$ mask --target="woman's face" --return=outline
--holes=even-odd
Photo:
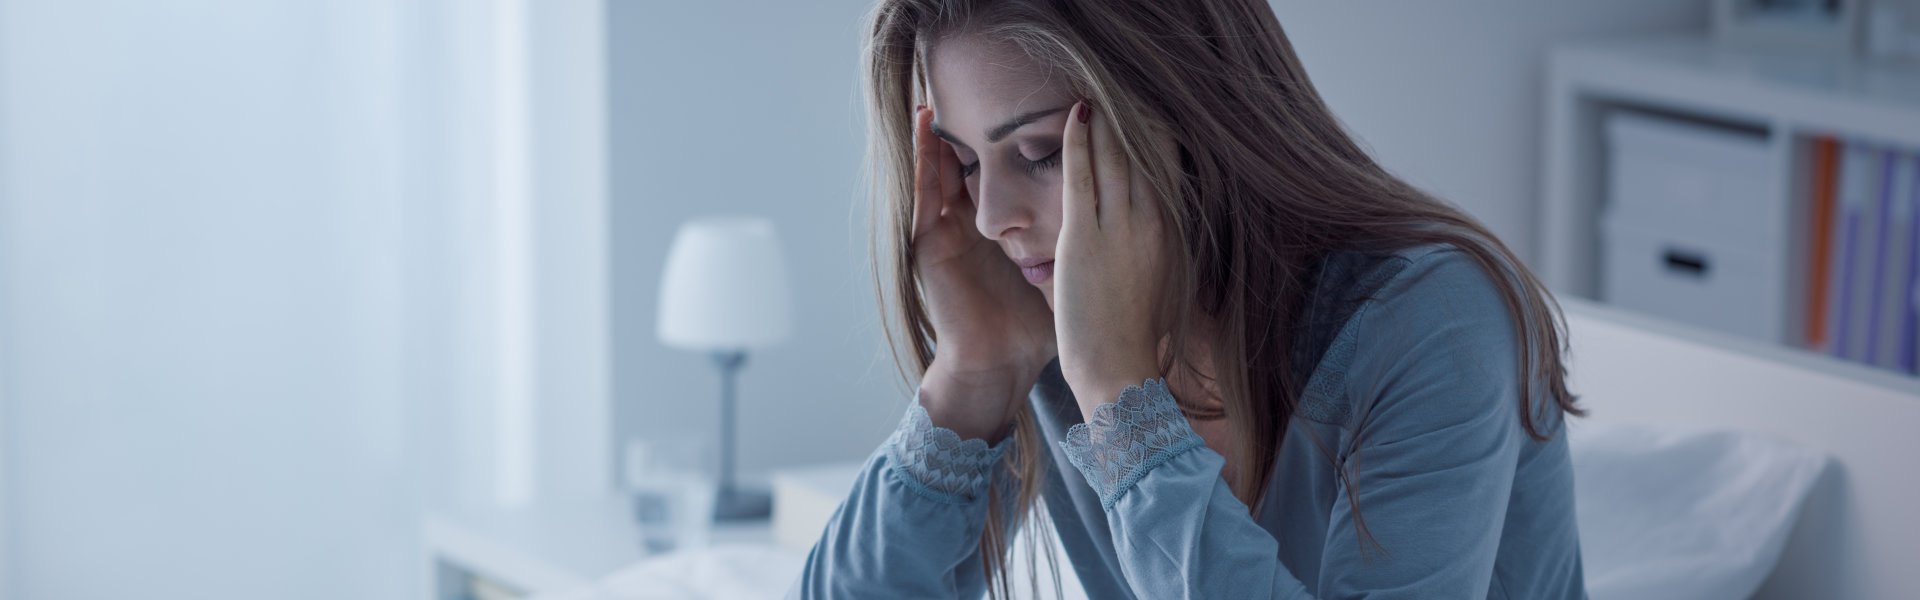
[[[975,36],[964,35],[940,40],[929,53],[928,82],[934,133],[952,147],[959,159],[965,187],[976,208],[975,226],[986,239],[994,241],[1053,306],[1052,261],[1062,218],[1061,152],[1063,131],[1074,99],[1063,81],[1011,46],[984,42]]]

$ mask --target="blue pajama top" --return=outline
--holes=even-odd
[[[981,598],[985,590],[978,546],[988,511],[988,478],[1004,477],[998,491],[1014,488],[1000,461],[1008,451],[1050,453],[1044,501],[1069,562],[1091,598],[1177,599],[1182,598],[1584,598],[1571,466],[1561,412],[1537,392],[1534,414],[1550,441],[1533,441],[1521,425],[1515,328],[1487,272],[1456,247],[1434,244],[1381,255],[1338,251],[1319,261],[1295,338],[1294,363],[1307,378],[1258,513],[1250,514],[1220,475],[1225,460],[1195,434],[1160,380],[1149,380],[1098,407],[1088,425],[1054,362],[1028,395],[1048,444],[1043,448],[1013,448],[1012,435],[993,447],[936,426],[915,400],[893,435],[876,450],[813,549],[787,598]],[[1345,481],[1353,482],[1370,542],[1359,536]]]

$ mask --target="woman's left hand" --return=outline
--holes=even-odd
[[[1158,302],[1167,271],[1163,251],[1164,229],[1160,208],[1151,187],[1133,170],[1110,121],[1083,102],[1075,105],[1063,137],[1063,222],[1055,251],[1054,287],[1056,339],[1063,376],[1074,393],[1084,417],[1090,418],[1095,406],[1116,401],[1125,387],[1159,376],[1158,350],[1162,333],[1157,322]]]

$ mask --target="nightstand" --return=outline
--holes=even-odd
[[[627,497],[612,494],[600,499],[540,506],[522,510],[438,511],[423,519],[423,533],[431,574],[431,597],[435,600],[509,600],[572,591],[592,586],[607,576],[648,559],[640,550],[638,533]],[[768,520],[717,524],[710,537],[713,544],[772,544],[773,534]]]

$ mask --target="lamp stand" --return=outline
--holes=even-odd
[[[715,500],[715,520],[720,521],[738,521],[766,519],[771,515],[771,495],[764,490],[742,489],[735,480],[735,391],[738,372],[744,366],[746,355],[744,350],[715,351],[711,356],[722,373],[720,459],[719,474]]]

